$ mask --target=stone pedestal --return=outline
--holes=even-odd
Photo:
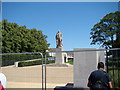
[[[55,64],[64,64],[64,53],[62,52],[56,52],[55,57]],[[56,48],[56,51],[63,51],[63,48]]]

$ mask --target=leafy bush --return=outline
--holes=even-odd
[[[37,65],[41,65],[42,64],[42,60],[36,60],[34,61],[22,61],[18,63],[18,67],[30,66]],[[46,64],[54,63],[55,61],[54,60],[48,61],[47,59]]]
[[[75,63],[73,61],[69,61],[64,63],[68,63],[72,65]]]
[[[2,66],[5,66],[14,65],[14,62],[19,61],[28,60],[41,58],[41,55],[39,54],[8,54],[6,55],[2,55]]]

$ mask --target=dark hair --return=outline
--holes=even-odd
[[[103,62],[99,62],[98,65],[98,70],[100,68],[104,68],[104,63]]]

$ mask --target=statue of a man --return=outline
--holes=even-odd
[[[56,35],[56,48],[61,48],[62,46],[62,34],[59,30],[58,33]]]

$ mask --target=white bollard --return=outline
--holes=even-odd
[[[16,62],[14,63],[15,67],[18,67],[19,62]]]

